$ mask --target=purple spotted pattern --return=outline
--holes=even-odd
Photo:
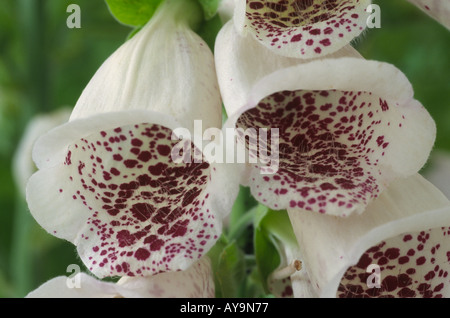
[[[279,128],[279,168],[275,174],[260,174],[261,164],[255,164],[250,181],[251,190],[257,200],[273,209],[297,208],[335,215],[346,216],[355,210],[362,211],[369,201],[376,197],[382,189],[382,183],[379,179],[382,171],[378,164],[380,159],[390,150],[389,141],[393,134],[400,129],[405,118],[384,100],[368,92],[334,91],[284,91],[273,94],[261,100],[257,106],[245,112],[239,117],[236,126],[244,130],[250,128]],[[254,150],[247,138],[247,149]]]
[[[144,124],[124,126],[90,135],[69,146],[64,164],[72,171],[68,181],[56,191],[63,193],[69,192],[72,200],[82,203],[91,213],[77,245],[83,245],[85,262],[89,269],[99,276],[142,276],[177,269],[177,260],[196,260],[202,256],[218,237],[217,221],[206,204],[209,195],[205,188],[210,178],[209,163],[187,163],[177,164],[172,161],[171,152],[176,142],[171,140],[171,130],[155,124]]]
[[[450,265],[450,249],[448,243],[450,239],[450,228],[437,228],[429,230],[402,235],[382,242],[366,251],[359,260],[358,264],[349,268],[344,275],[337,292],[337,297],[375,297],[382,298],[386,297],[407,298],[448,298],[450,279],[449,275]],[[380,284],[378,289],[374,284],[374,270],[365,271],[371,263],[379,266]]]
[[[338,49],[348,43],[363,31],[366,25],[366,19],[365,10],[369,2],[360,0],[281,0],[275,1],[257,0],[247,0],[246,14],[247,26],[259,41],[265,43],[267,47],[277,50],[289,49],[295,52],[295,56],[313,57],[338,50],[333,48],[335,44],[339,45]]]
[[[288,276],[288,278],[284,278],[280,280],[269,279],[268,284],[268,289],[271,294],[278,298],[293,298],[294,296],[291,280]]]

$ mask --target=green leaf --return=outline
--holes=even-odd
[[[280,258],[279,253],[277,249],[265,231],[260,228],[255,228],[254,233],[254,250],[257,268],[259,275],[261,283],[266,293],[269,293],[267,281],[268,276],[277,268],[280,263]]]
[[[237,293],[241,284],[245,277],[245,266],[244,253],[240,250],[235,242],[232,242],[223,250],[219,258],[218,266],[219,278],[219,285],[215,288],[219,287],[221,292],[221,296],[225,298],[236,297]]]
[[[268,292],[267,279],[272,272],[279,266],[281,261],[280,252],[282,244],[293,245],[297,245],[296,239],[287,211],[274,211],[260,204],[255,211],[254,247],[256,264],[260,275],[261,282],[266,292]]]
[[[112,15],[120,22],[126,25],[138,27],[144,25],[152,16],[158,7],[164,0],[105,0],[107,4]]]
[[[202,7],[204,12],[204,16],[206,20],[212,19],[216,14],[220,4],[221,0],[197,0]]]
[[[260,213],[260,218],[259,227],[265,230],[266,234],[272,236],[279,241],[283,242],[283,244],[297,245],[297,242],[287,211],[284,210],[280,211],[276,211],[268,209],[258,209],[256,213]]]
[[[216,293],[216,298],[223,298],[236,297],[240,288],[245,278],[245,254],[240,250],[235,241],[229,242],[223,235],[217,242],[216,244],[208,253],[209,258],[211,259],[215,283]]]

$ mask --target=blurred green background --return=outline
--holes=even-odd
[[[55,238],[43,231],[29,214],[26,203],[12,172],[13,157],[27,124],[34,115],[50,112],[65,106],[72,106],[91,77],[104,60],[126,39],[131,29],[115,21],[103,0],[0,0],[0,206],[0,297],[22,297],[50,278],[61,275],[70,275],[66,270],[69,264],[78,264],[83,267],[72,244]],[[380,0],[373,2],[381,6],[381,28],[369,30],[354,43],[365,58],[383,61],[393,64],[405,73],[413,85],[416,97],[428,110],[436,121],[438,132],[435,150],[450,149],[450,32],[405,0]],[[78,4],[81,9],[81,29],[68,29],[65,21],[70,14],[65,11],[70,3]]]

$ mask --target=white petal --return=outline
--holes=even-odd
[[[338,287],[343,275],[350,266],[357,264],[361,256],[365,251],[381,242],[402,234],[450,226],[450,203],[440,191],[419,175],[414,176],[393,182],[389,188],[368,206],[367,210],[361,215],[353,215],[347,218],[320,215],[300,210],[288,210],[300,246],[302,262],[317,296],[326,297],[335,297]]]
[[[217,12],[223,24],[224,23],[225,23],[232,19],[235,8],[235,0],[221,0],[219,6],[219,7]]]
[[[119,296],[114,283],[102,282],[91,276],[84,273],[80,273],[73,277],[60,276],[52,279],[43,284],[33,291],[28,294],[25,298],[111,298]]]
[[[117,288],[121,295],[127,298],[192,298],[212,298],[216,295],[210,262],[208,258],[203,258],[184,271],[171,272],[163,273],[149,277],[126,277],[121,279],[118,283]]]
[[[70,119],[83,118],[102,112],[133,110],[149,110],[171,116],[192,133],[194,119],[201,119],[204,129],[221,126],[221,101],[215,72],[213,55],[206,43],[184,23],[176,21],[176,11],[172,12],[171,2],[163,4],[148,23],[135,35],[114,52],[101,66],[90,81],[77,102]]]
[[[371,1],[367,0],[334,0],[325,2],[320,0],[306,1],[300,1],[290,0],[281,2],[254,0],[238,0],[234,17],[236,28],[241,35],[250,34],[268,49],[279,55],[298,58],[314,58],[323,56],[337,51],[348,44],[364,30],[369,16],[366,10]]]

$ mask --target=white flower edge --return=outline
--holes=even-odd
[[[26,295],[26,298],[117,298],[121,297],[130,298],[213,298],[215,292],[210,263],[209,259],[206,257],[194,264],[188,269],[184,271],[165,273],[149,277],[123,278],[116,283],[101,281],[91,275],[84,273],[78,273],[73,277],[59,276],[48,281]]]

